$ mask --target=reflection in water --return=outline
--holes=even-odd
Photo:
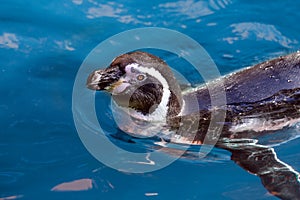
[[[111,5],[99,4],[101,5],[97,5],[97,7],[93,7],[89,8],[87,14],[87,18],[94,19],[92,18],[107,17],[115,17],[119,16],[119,15],[122,11],[122,9],[117,7],[118,8],[113,8],[115,7]],[[122,7],[121,5],[120,7]]]
[[[145,196],[158,196],[158,193],[145,193]]]
[[[217,10],[221,10],[219,9],[224,8],[228,5],[231,4],[231,0],[220,0],[200,1],[189,0],[185,1],[181,1],[164,3],[159,5],[159,7],[165,9],[169,13],[173,13],[181,15],[185,15],[189,18],[192,19],[197,18],[208,15],[212,14]]]
[[[0,200],[10,200],[19,199],[23,197],[23,195],[15,195],[11,196],[5,197],[0,198]]]
[[[53,41],[56,43],[59,48],[60,49],[64,49],[68,51],[72,51],[77,50],[72,46],[72,42],[68,40],[63,40],[65,41]]]
[[[81,5],[83,2],[83,0],[72,0],[73,3],[77,5]]]
[[[255,37],[257,41],[258,40],[263,40],[277,43],[284,47],[291,48],[291,44],[295,44],[299,43],[295,40],[292,40],[285,36],[278,30],[276,28],[274,25],[263,24],[259,23],[250,23],[246,23],[231,24],[233,25],[229,26],[233,29],[232,32],[235,36],[228,37],[223,39],[223,40],[228,42],[230,44],[234,43],[235,41],[249,39],[247,38]]]
[[[69,182],[65,182],[58,185],[57,185],[50,190],[52,191],[80,191],[89,190],[93,188],[93,183],[95,182],[91,179],[85,178],[87,179],[80,179]]]
[[[4,48],[17,49],[19,48],[19,40],[17,39],[16,34],[12,33],[3,33],[2,37],[1,35],[0,38],[0,48]]]
[[[130,24],[130,23],[134,24],[138,24],[151,25],[149,22],[140,20],[139,18],[143,19],[144,18],[149,18],[147,16],[141,15],[135,16],[128,14],[129,12],[127,8],[127,7],[122,4],[113,2],[109,2],[105,4],[98,3],[93,1],[90,1],[91,6],[87,9],[86,13],[86,17],[89,19],[95,19],[105,17],[115,18],[120,22],[126,24]]]
[[[132,163],[144,165],[155,165],[156,164],[155,161],[151,160],[150,158],[151,154],[149,153],[147,153],[145,159],[147,161],[137,161],[133,162],[129,161]]]
[[[72,2],[78,6],[84,4],[89,8],[84,8],[84,12],[87,19],[96,19],[105,17],[114,18],[118,21],[124,24],[140,24],[148,26],[150,25],[159,24],[159,26],[168,24],[174,20],[172,15],[181,16],[188,19],[196,19],[197,24],[201,21],[200,17],[210,15],[214,13],[219,10],[226,8],[228,5],[232,4],[231,0],[220,0],[200,1],[189,0],[185,1],[170,2],[157,4],[153,3],[151,6],[147,7],[147,11],[141,12],[139,10],[132,12],[130,4],[124,4],[116,2],[112,2],[100,3],[92,0],[85,2],[81,0],[73,0]],[[180,28],[187,28],[186,24],[180,24]],[[158,13],[165,13],[162,15],[152,14],[153,12]],[[153,22],[152,18],[162,18],[154,21]],[[168,16],[172,17],[167,20]]]

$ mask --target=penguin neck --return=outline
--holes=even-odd
[[[145,121],[147,122],[151,122],[166,123],[168,120],[180,115],[181,112],[184,105],[184,102],[181,95],[181,91],[176,94],[171,90],[168,88],[163,88],[163,94],[161,95],[161,99],[159,103],[158,104],[154,102],[152,106],[146,114],[143,110],[141,110],[136,107],[124,107],[116,102],[115,102],[118,107],[125,111],[128,115],[137,120]]]
[[[141,120],[151,122],[160,122],[164,123],[173,118],[177,116],[181,113],[182,107],[184,104],[182,98],[179,99],[178,95],[175,95],[173,92],[169,91],[163,91],[166,92],[162,96],[161,102],[157,105],[153,105],[154,108],[155,106],[155,110],[153,112],[146,114],[140,112],[140,111],[130,108],[130,115],[135,118]]]
[[[184,109],[184,101],[181,95],[181,90],[180,93],[174,94],[176,93],[172,92],[171,93],[168,104],[167,105],[168,109],[167,118],[173,118],[180,115],[181,114],[183,109]]]

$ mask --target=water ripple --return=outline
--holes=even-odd
[[[105,17],[117,17],[123,10],[119,7],[124,7],[121,5],[117,5],[117,8],[114,8],[112,5],[100,4],[95,7],[92,7],[88,9],[87,14],[87,18],[94,19],[94,18]]]
[[[256,23],[244,22],[246,23],[241,23],[233,24],[230,26],[232,29],[233,36],[222,39],[230,44],[234,43],[235,41],[242,40],[250,39],[254,37],[257,40],[263,40],[277,43],[284,47],[288,48],[292,48],[292,44],[297,44],[298,42],[297,40],[293,40],[284,35],[273,25],[268,24]]]
[[[3,35],[0,35],[0,46],[1,48],[18,49],[19,47],[19,42],[16,36],[16,34],[12,33],[3,33]]]
[[[230,0],[210,0],[209,2],[205,1],[197,1],[191,0],[183,1],[182,0],[175,2],[171,2],[160,4],[159,5],[160,9],[161,8],[167,9],[165,10],[170,13],[174,13],[178,15],[184,15],[191,19],[197,18],[208,15],[212,14],[216,11],[221,9],[226,8],[226,6],[232,3]]]
[[[17,181],[20,177],[24,176],[24,173],[18,172],[13,172],[9,171],[7,172],[0,172],[0,185],[11,184],[17,182]]]

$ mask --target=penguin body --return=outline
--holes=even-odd
[[[260,177],[263,184],[270,193],[283,199],[300,199],[300,189],[299,174],[293,168],[279,160],[273,148],[259,144],[259,137],[296,125],[300,120],[300,52],[295,53],[264,62],[220,78],[209,83],[211,87],[223,87],[226,97],[226,104],[213,108],[211,104],[211,95],[208,85],[203,85],[193,88],[188,88],[182,91],[172,71],[164,61],[157,57],[144,52],[135,52],[118,56],[109,67],[103,70],[97,70],[91,73],[87,81],[87,88],[94,90],[105,90],[111,93],[117,108],[121,108],[117,112],[124,123],[119,123],[119,128],[135,136],[148,136],[159,131],[162,138],[174,143],[197,144],[202,144],[206,137],[211,137],[207,134],[211,120],[212,111],[222,111],[226,113],[225,121],[216,122],[224,125],[215,147],[229,150],[232,154],[231,159],[246,170]],[[126,108],[131,119],[126,121],[127,116],[122,114]],[[186,123],[181,128],[183,119]]]

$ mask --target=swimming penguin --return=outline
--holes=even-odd
[[[169,142],[189,144],[203,144],[211,120],[212,110],[223,111],[226,115],[221,133],[215,146],[230,151],[232,160],[247,171],[260,177],[263,185],[272,194],[282,199],[300,199],[300,186],[299,173],[287,164],[279,160],[273,148],[267,145],[260,144],[259,137],[273,133],[278,130],[294,126],[300,121],[300,52],[281,57],[255,65],[223,77],[210,83],[214,87],[223,87],[226,95],[227,104],[212,108],[211,97],[208,85],[202,85],[182,91],[179,84],[169,66],[161,59],[148,53],[137,51],[118,56],[106,69],[97,70],[91,73],[87,80],[87,87],[92,90],[105,90],[112,95],[113,101],[122,113],[123,108],[129,110],[130,117],[138,124],[151,124],[147,130],[126,122],[122,124],[118,124],[120,129],[132,134],[149,136],[152,132],[159,131]],[[178,134],[183,118],[191,123]],[[196,130],[188,129],[196,123]]]

